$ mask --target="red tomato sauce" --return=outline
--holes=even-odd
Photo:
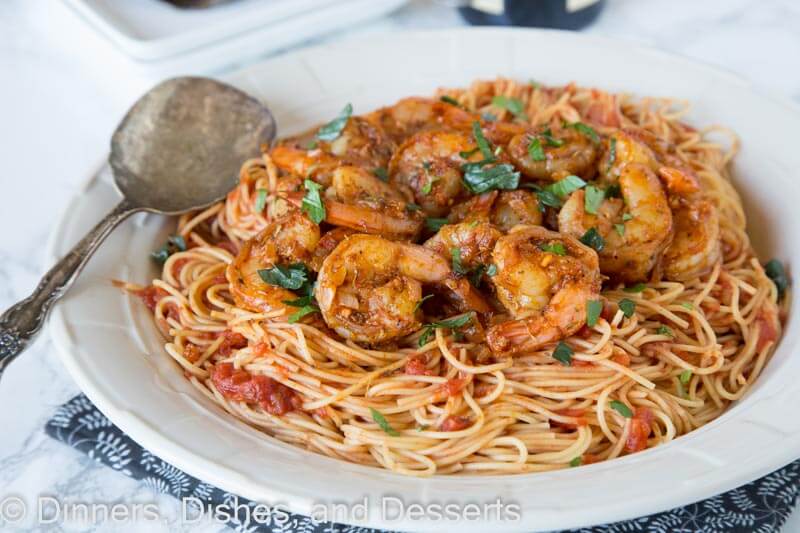
[[[654,416],[651,410],[645,407],[636,407],[634,411],[634,415],[630,423],[630,429],[626,444],[626,450],[631,453],[640,451],[646,448],[648,438],[651,432],[651,426]]]
[[[261,375],[253,375],[242,369],[235,369],[231,363],[220,363],[215,366],[212,372],[212,380],[216,388],[229,400],[258,404],[265,410],[271,414],[279,416],[299,408],[301,404],[300,398],[292,389],[269,377]]]
[[[447,432],[454,431],[458,431],[466,428],[470,426],[470,421],[467,417],[459,416],[448,416],[442,423],[439,430]]]

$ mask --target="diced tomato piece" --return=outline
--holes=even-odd
[[[168,292],[158,287],[152,285],[143,289],[131,292],[140,298],[150,311],[154,311],[157,304],[164,297],[168,296]]]
[[[218,353],[224,356],[228,356],[235,350],[243,348],[247,346],[247,339],[239,333],[230,330],[226,330],[220,334],[224,338],[218,349]]]
[[[603,300],[603,307],[601,313],[601,317],[605,319],[608,323],[612,321],[617,311],[617,305],[607,300]]]
[[[654,415],[650,409],[645,407],[635,407],[634,414],[630,422],[630,429],[626,444],[626,450],[632,453],[640,451],[646,448],[648,438],[651,432],[651,425],[654,419]]]
[[[567,429],[577,429],[578,426],[582,427],[588,425],[588,420],[584,417],[585,409],[577,408],[569,408],[556,410],[554,412],[559,415],[576,419],[576,423],[563,422],[552,419],[550,419],[550,423],[551,427],[559,427]]]
[[[763,307],[755,319],[759,329],[759,334],[758,343],[756,348],[759,352],[766,347],[768,343],[773,342],[778,338],[777,320],[778,320],[774,310]]]
[[[601,458],[595,454],[585,453],[582,457],[582,464],[585,465],[596,463],[601,461]]]
[[[469,418],[461,416],[452,416],[452,415],[445,418],[440,427],[441,431],[449,432],[450,431],[458,431],[466,428],[471,425]]]
[[[252,375],[243,369],[235,369],[231,363],[220,363],[215,366],[212,372],[212,381],[222,395],[231,400],[257,404],[271,414],[279,416],[291,411],[300,407],[301,403],[300,397],[292,389],[269,377],[261,375]]]
[[[426,368],[426,361],[424,357],[420,355],[416,355],[410,357],[407,361],[405,368],[405,373],[409,375],[431,375],[434,373],[432,371]]]
[[[441,386],[442,389],[446,395],[446,396],[450,397],[458,395],[468,382],[468,378],[464,377],[454,378],[450,379]]]
[[[202,354],[202,350],[196,345],[189,342],[184,348],[183,352],[183,356],[189,361],[193,363],[197,361]]]
[[[616,352],[611,358],[612,361],[616,363],[626,367],[630,367],[631,361],[630,355],[624,352]]]

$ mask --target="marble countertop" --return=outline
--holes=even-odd
[[[43,245],[58,216],[77,189],[103,158],[111,131],[132,101],[155,81],[131,70],[106,41],[95,35],[59,0],[6,0],[0,4],[0,60],[3,73],[0,95],[0,151],[6,169],[0,179],[0,198],[6,199],[0,212],[0,310],[28,295],[45,269]],[[609,0],[599,19],[585,31],[648,44],[726,68],[773,92],[800,101],[800,4],[794,0],[647,0]],[[155,529],[165,531],[178,527],[178,503],[92,461],[45,436],[43,426],[56,407],[80,391],[64,370],[46,331],[24,355],[10,367],[0,384],[0,457],[0,499],[13,494],[33,502],[41,493],[87,502],[157,502],[165,521]],[[456,12],[438,3],[416,0],[390,16],[354,29],[351,33],[379,32],[407,28],[438,28],[464,25]],[[98,531],[138,531],[136,524],[99,526]],[[219,531],[225,528],[208,520],[192,528],[201,531]],[[785,531],[800,531],[800,514],[796,511]]]

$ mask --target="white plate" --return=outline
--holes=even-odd
[[[315,502],[358,502],[367,496],[372,507],[365,525],[404,530],[438,530],[442,522],[389,519],[379,510],[382,495],[398,496],[407,502],[493,502],[496,498],[522,506],[520,521],[492,521],[492,530],[548,530],[604,523],[660,511],[701,499],[743,484],[800,457],[800,419],[795,411],[800,392],[799,313],[791,314],[779,349],[750,393],[716,421],[669,444],[611,461],[557,472],[514,476],[410,478],[313,454],[274,440],[235,420],[194,391],[163,350],[161,340],[144,307],[110,286],[111,277],[146,282],[156,273],[147,256],[169,231],[173,223],[151,215],[140,215],[119,228],[97,254],[78,283],[52,313],[51,331],[66,367],[84,391],[110,419],[146,448],[194,476],[251,499],[287,505],[292,511],[308,514]],[[726,73],[675,56],[613,40],[551,31],[477,29],[388,35],[304,50],[259,64],[232,75],[228,80],[269,102],[284,135],[332,117],[349,100],[360,113],[408,94],[429,94],[439,86],[464,86],[474,79],[506,76],[558,84],[574,81],[611,90],[685,98],[696,104],[690,119],[694,125],[725,124],[740,133],[743,149],[735,161],[735,179],[747,206],[753,240],[763,259],[776,256],[792,265],[800,264],[800,216],[798,186],[800,112],[789,104],[759,95],[750,85]],[[53,237],[52,254],[59,257],[117,200],[105,167],[73,201]],[[460,532],[485,531],[487,524],[477,521],[459,523]]]

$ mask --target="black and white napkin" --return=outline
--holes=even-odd
[[[243,506],[255,507],[257,503],[236,496],[190,476],[148,452],[115,426],[83,395],[78,395],[58,409],[45,428],[48,435],[86,454],[94,460],[137,480],[141,480],[160,492],[197,503],[202,502],[203,511],[212,511],[237,499],[239,512],[226,523],[235,531],[251,533],[272,532],[335,533],[382,533],[377,530],[331,523],[315,523],[308,517],[294,514],[283,516],[279,523],[261,519],[257,525],[247,520],[254,515]],[[620,533],[624,532],[667,533],[778,533],[794,507],[800,490],[800,459],[756,481],[725,493],[687,506],[648,516],[616,523],[577,530],[581,533]]]

